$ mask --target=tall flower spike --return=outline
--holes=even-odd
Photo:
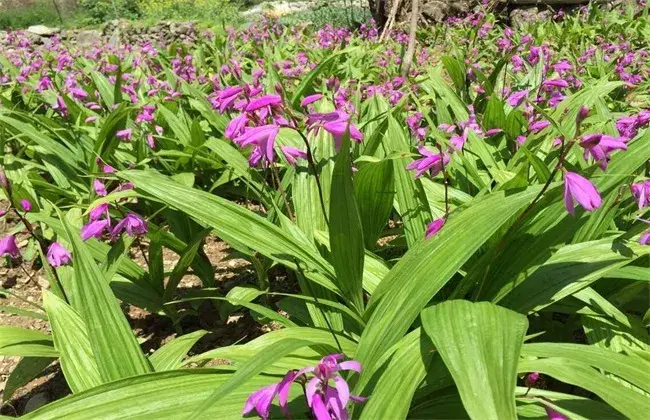
[[[564,202],[566,210],[573,216],[575,213],[574,200],[578,202],[586,211],[592,211],[600,207],[602,203],[601,197],[595,186],[587,179],[573,172],[567,172],[565,176],[564,189]]]

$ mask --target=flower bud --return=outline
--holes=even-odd
[[[586,119],[588,116],[590,111],[589,108],[583,105],[584,106],[581,106],[578,112],[576,119],[577,123],[579,123]]]
[[[525,379],[526,386],[531,387],[539,380],[540,376],[541,375],[537,372],[532,372],[528,374]]]

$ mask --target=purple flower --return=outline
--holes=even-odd
[[[515,92],[510,95],[507,99],[507,103],[514,108],[515,107],[519,106],[527,97],[529,93],[529,89],[525,89],[525,90]]]
[[[147,222],[141,217],[133,213],[128,213],[125,218],[120,221],[114,228],[111,233],[111,235],[114,239],[116,237],[124,231],[130,236],[134,236],[146,234],[148,230],[147,226]]]
[[[285,146],[281,146],[280,149],[288,163],[292,166],[294,166],[297,158],[307,159],[307,153],[299,149],[293,147]]]
[[[321,99],[324,96],[321,94],[315,94],[307,96],[301,101],[301,107],[305,107]]]
[[[96,116],[90,116],[85,119],[85,123],[92,123],[97,121],[98,117]]]
[[[25,212],[30,212],[32,208],[32,206],[31,202],[26,199],[21,199],[20,202],[20,204],[22,208]]]
[[[48,248],[47,257],[48,262],[54,267],[58,267],[69,264],[72,258],[70,252],[57,242],[53,242]]]
[[[534,133],[538,133],[547,127],[552,124],[547,120],[540,120],[529,125],[529,130]]]
[[[539,379],[540,378],[540,374],[537,372],[530,372],[526,377],[525,382],[528,387],[532,387]]]
[[[104,203],[94,207],[91,211],[90,209],[89,215],[90,221],[94,221],[98,220],[105,215],[108,217],[108,210],[109,206],[108,203]]]
[[[425,239],[429,239],[436,235],[443,227],[445,223],[445,219],[443,218],[439,218],[427,224]]]
[[[635,137],[637,133],[636,122],[637,119],[634,117],[625,117],[618,119],[616,123],[616,127],[619,133],[619,135],[631,138]]]
[[[241,147],[245,147],[253,144],[255,147],[249,158],[249,162],[252,166],[256,166],[263,157],[267,163],[273,162],[275,157],[274,150],[276,138],[279,132],[279,126],[271,124],[255,127],[246,127],[243,134],[233,139],[233,141]]]
[[[563,79],[546,79],[542,84],[542,88],[546,90],[559,89],[566,88],[570,87],[567,81]]]
[[[132,137],[132,129],[125,129],[117,132],[116,135],[119,138],[123,141],[131,141]]]
[[[593,184],[587,179],[573,172],[567,172],[565,176],[564,191],[564,202],[566,210],[572,215],[575,215],[574,200],[578,202],[586,211],[592,211],[600,207],[602,203],[601,196]]]
[[[7,213],[7,211],[5,210],[0,210],[0,218],[4,217]]]
[[[565,416],[556,411],[549,407],[545,406],[545,408],[548,418],[548,420],[569,420]]]
[[[296,376],[295,371],[289,371],[281,381],[262,388],[252,393],[246,401],[241,415],[249,414],[254,409],[261,418],[265,420],[268,419],[270,413],[271,405],[277,394],[280,406],[285,413],[288,414],[286,407],[290,388]]]
[[[595,161],[600,162],[601,169],[605,170],[609,161],[610,157],[609,155],[615,150],[627,150],[626,141],[629,139],[622,137],[614,137],[607,135],[596,133],[594,134],[585,134],[580,144],[585,150],[585,159],[587,159],[590,155]]]
[[[247,114],[244,113],[231,120],[227,126],[224,133],[225,137],[230,140],[234,140],[235,138],[244,134],[247,125],[249,121],[249,118]]]
[[[650,181],[647,180],[639,183],[632,184],[630,188],[633,196],[637,201],[639,210],[647,206],[650,202]]]
[[[650,231],[646,231],[639,239],[639,244],[643,245],[647,245],[650,244]]]
[[[20,257],[20,252],[16,243],[14,235],[8,235],[1,239],[0,240],[0,256],[8,256],[11,258],[16,258]]]
[[[289,417],[287,409],[287,400],[291,385],[297,380],[306,381],[305,396],[314,418],[318,420],[341,420],[348,419],[349,415],[346,407],[349,401],[363,402],[366,398],[351,395],[348,383],[338,372],[351,370],[360,373],[361,369],[360,363],[354,360],[339,362],[345,356],[341,354],[327,355],[315,366],[308,366],[296,372],[290,370],[280,382],[260,389],[251,394],[245,404],[242,415],[247,414],[254,410],[264,419],[268,418],[272,402],[277,394],[279,404],[285,415]],[[313,375],[310,380],[306,377],[309,373]]]
[[[589,108],[583,105],[584,106],[581,106],[576,117],[576,121],[579,123],[585,120],[588,116],[590,111]]]
[[[52,106],[52,110],[53,109],[57,111],[65,118],[68,114],[68,108],[65,102],[61,96],[57,96],[55,105]]]
[[[363,140],[363,134],[357,129],[355,125],[350,122],[350,115],[343,111],[338,110],[333,112],[324,114],[320,113],[313,113],[308,115],[307,124],[311,130],[317,131],[322,128],[332,134],[335,142],[335,146],[338,151],[340,147],[343,135],[345,134],[349,126],[350,138],[353,140],[360,142]]]
[[[255,111],[268,106],[280,106],[282,103],[282,98],[278,95],[266,95],[256,99],[251,100],[249,104],[246,106],[245,110],[248,112]]]
[[[92,221],[82,227],[81,234],[82,241],[86,241],[93,237],[97,239],[101,239],[101,238],[109,226],[110,222],[109,220],[95,220],[97,221]]]
[[[408,170],[416,170],[415,178],[418,178],[427,171],[430,170],[431,176],[435,176],[442,171],[443,167],[449,163],[450,159],[449,155],[438,153],[433,153],[423,146],[419,146],[418,150],[424,157],[413,161],[405,168]]]
[[[315,367],[308,367],[301,370],[295,375],[297,377],[308,372],[312,372],[314,376],[307,382],[306,389],[306,398],[308,403],[317,419],[331,419],[333,414],[335,419],[347,419],[348,415],[346,407],[349,401],[363,401],[364,399],[350,395],[349,385],[338,372],[347,370],[351,370],[361,373],[361,366],[359,362],[351,360],[352,361],[338,362],[344,357],[341,353],[324,357]],[[331,380],[334,384],[333,388],[330,384]]]
[[[93,183],[93,187],[98,196],[102,196],[102,197],[107,195],[107,191],[105,186],[100,180],[96,179],[95,179]]]

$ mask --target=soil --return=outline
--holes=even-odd
[[[221,320],[216,306],[206,302],[199,309],[198,313],[183,318],[179,325],[183,335],[201,329],[211,332],[195,344],[188,357],[205,351],[239,342],[246,342],[275,327],[271,325],[259,325],[246,310],[233,313],[225,320]],[[6,296],[0,295],[0,306],[10,306],[31,311],[39,310],[31,304],[41,305],[42,289],[49,287],[39,264],[29,261],[7,265],[6,261],[0,261],[0,287],[12,293]],[[17,416],[26,413],[25,408],[32,410],[43,404],[62,398],[70,393],[58,362],[53,362],[41,376],[15,392],[9,400],[3,402],[0,408],[0,415]],[[255,284],[255,275],[249,262],[241,259],[230,259],[231,249],[216,237],[208,236],[204,249],[215,270],[215,280],[224,293],[236,285]],[[169,318],[129,305],[123,305],[124,312],[145,353],[151,353],[178,335],[178,331]],[[0,325],[9,325],[52,333],[47,321],[0,311]],[[0,398],[7,380],[20,358],[0,356]],[[179,295],[201,286],[199,279],[189,273],[182,280],[179,286]],[[10,232],[18,221],[7,214],[0,223],[0,238]],[[166,249],[163,258],[166,271],[170,271],[179,260],[179,256]],[[283,290],[293,292],[293,285],[289,284],[281,271],[273,274]],[[18,233],[17,240],[23,254],[28,242],[28,236]],[[146,267],[146,263],[139,250],[134,249],[131,255],[141,266]],[[207,365],[228,363],[216,360]],[[0,209],[7,208],[6,203],[0,203]]]

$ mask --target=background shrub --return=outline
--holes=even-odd
[[[47,25],[59,25],[60,21],[58,15],[54,6],[50,0],[39,0],[32,3],[32,5],[25,7],[11,7],[4,10],[0,11],[0,29],[18,29],[40,24]]]

